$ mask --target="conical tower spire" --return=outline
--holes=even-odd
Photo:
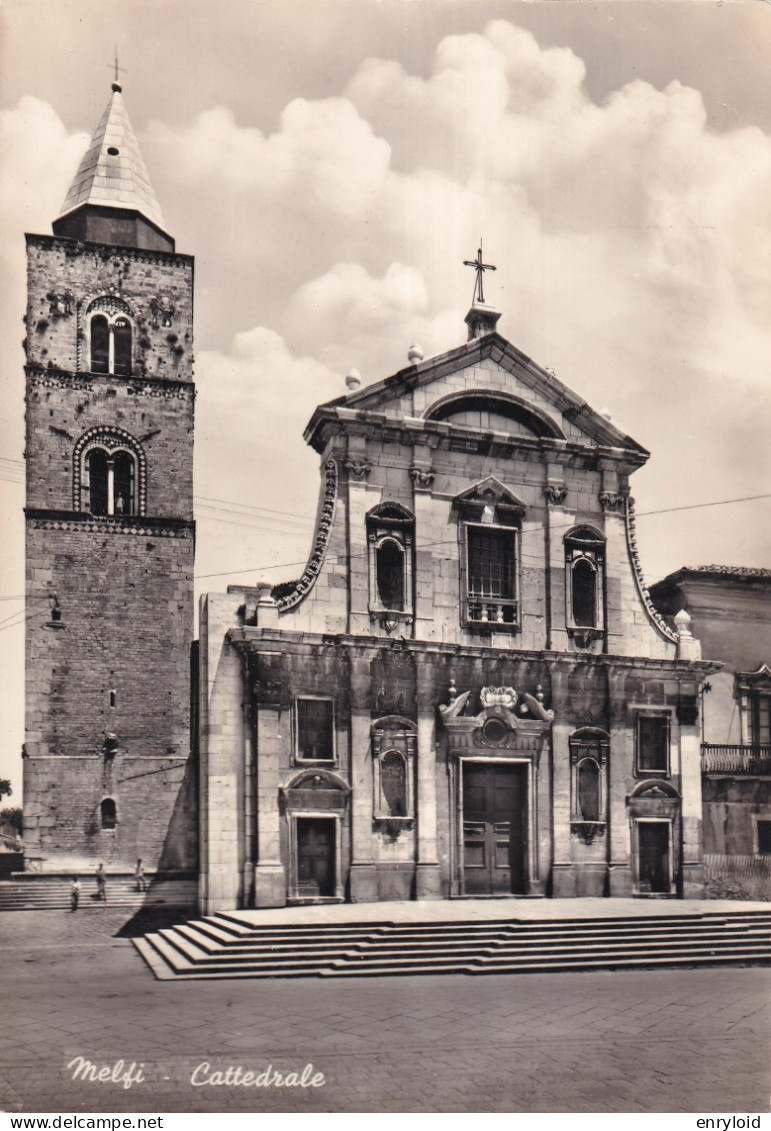
[[[123,102],[121,85],[114,81],[110,99],[66,196],[60,213],[53,225],[54,234],[88,241],[162,250],[174,250],[174,240],[167,234],[165,222]]]

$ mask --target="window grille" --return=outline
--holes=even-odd
[[[468,525],[466,529],[467,543],[467,611],[469,620],[482,623],[516,624],[518,617],[516,573],[516,531],[509,529],[490,529],[480,526]]]

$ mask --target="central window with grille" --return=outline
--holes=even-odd
[[[518,624],[517,561],[517,531],[513,529],[467,524],[465,528],[466,585],[465,604],[466,620],[471,623],[514,626]]]

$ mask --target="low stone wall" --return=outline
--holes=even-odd
[[[705,898],[714,899],[767,900],[771,900],[771,856],[704,854]]]

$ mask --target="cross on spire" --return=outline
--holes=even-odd
[[[127,73],[127,69],[119,66],[118,48],[116,43],[114,50],[114,62],[108,66],[115,69],[114,70],[115,75],[113,85],[113,90],[121,91],[121,88],[119,76],[120,72]]]
[[[464,265],[474,268],[476,272],[474,291],[472,297],[472,304],[477,303],[484,304],[483,283],[483,275],[485,271],[496,271],[496,266],[483,263],[482,239],[480,237],[480,244],[476,259],[472,261],[464,261]]]

